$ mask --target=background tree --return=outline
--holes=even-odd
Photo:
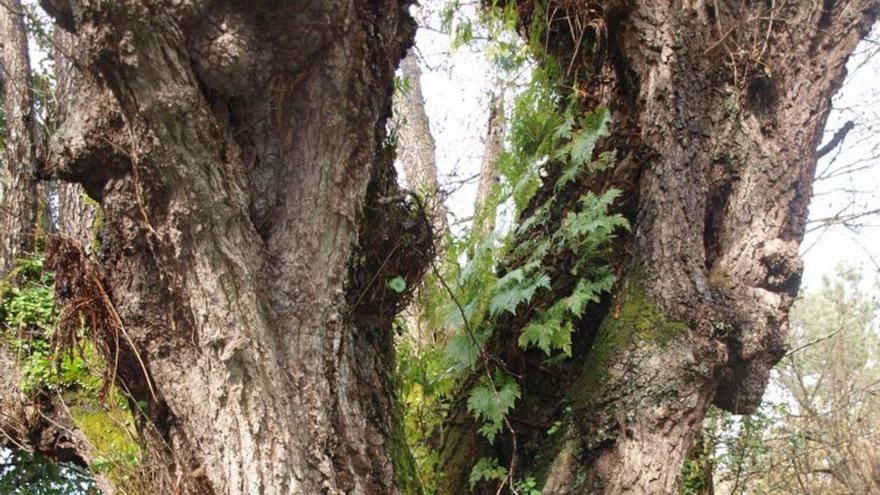
[[[877,285],[864,288],[857,270],[841,268],[834,280],[826,279],[821,289],[798,300],[792,310],[791,349],[776,368],[771,383],[769,396],[755,418],[732,425],[731,419],[718,413],[709,424],[716,461],[717,494],[843,494],[880,493],[880,461],[876,448],[880,418],[880,370],[874,357],[880,344],[877,331],[878,312]]]
[[[36,124],[27,37],[22,6],[19,0],[8,0],[0,9],[0,38],[2,42],[2,77],[4,113],[3,165],[0,169],[0,228],[4,233],[0,247],[0,273],[5,273],[11,268],[16,258],[33,252],[36,234],[38,201],[36,182]]]

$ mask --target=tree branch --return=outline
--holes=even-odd
[[[819,159],[830,153],[835,148],[842,143],[849,131],[854,127],[854,123],[850,120],[845,123],[841,128],[837,130],[831,140],[817,151],[817,159]]]

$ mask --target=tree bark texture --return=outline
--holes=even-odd
[[[524,323],[520,320],[504,321],[495,345],[504,348],[506,366],[519,376],[524,395],[511,418],[517,437],[516,477],[537,476],[545,493],[665,494],[677,492],[682,464],[710,403],[739,414],[753,411],[760,401],[771,368],[786,351],[787,313],[800,284],[801,263],[797,251],[803,235],[818,147],[832,97],[842,83],[848,56],[875,21],[877,4],[867,1],[799,2],[667,1],[642,0],[590,2],[515,2],[524,27],[537,15],[544,15],[546,52],[554,55],[590,110],[601,105],[612,110],[612,135],[601,142],[596,152],[616,150],[618,163],[612,171],[581,181],[556,195],[576,201],[583,192],[619,188],[623,193],[615,208],[631,219],[632,235],[620,240],[610,261],[619,275],[613,295],[585,315],[573,339],[573,358],[557,369],[546,369],[541,354],[510,349]],[[497,456],[509,465],[513,451],[511,434],[489,447],[479,438],[463,406],[451,414],[443,451],[445,493],[467,491],[466,469],[482,456]],[[537,207],[551,194],[560,170],[550,166],[544,188],[532,200]],[[565,217],[565,206],[550,214],[549,230]],[[556,419],[563,425],[553,436],[546,432]],[[562,275],[552,287],[571,287]]]
[[[506,121],[504,109],[504,96],[502,91],[494,90],[491,96],[489,105],[490,107],[483,155],[481,161],[477,194],[475,202],[474,216],[477,235],[483,236],[494,231],[495,227],[497,203],[494,199],[499,179],[498,168],[496,163],[504,149],[504,143],[506,132]]]
[[[86,192],[81,184],[69,182],[58,182],[55,192],[57,199],[57,210],[53,216],[57,231],[80,242],[87,251],[91,253],[98,247],[97,237],[100,220],[99,213],[94,203],[87,200]],[[82,77],[75,61],[78,46],[76,37],[64,29],[56,29],[53,34],[53,44],[55,59],[55,102],[54,117],[57,122],[64,122],[68,120],[78,89],[82,84]]]
[[[432,219],[436,238],[442,239],[449,234],[447,212],[439,185],[435,154],[435,144],[425,107],[425,102],[421,85],[421,70],[418,64],[418,58],[414,49],[410,49],[401,63],[401,73],[406,82],[407,90],[396,92],[394,99],[394,110],[398,125],[396,131],[398,158],[403,170],[407,187],[423,197]]]
[[[155,453],[170,465],[172,485],[162,489],[194,493],[391,493],[414,490],[392,385],[391,321],[404,296],[387,289],[386,279],[396,276],[419,280],[429,237],[426,224],[400,197],[395,185],[392,150],[385,137],[394,70],[410,44],[414,25],[406,13],[407,2],[383,1],[236,2],[232,1],[145,2],[136,0],[68,1],[44,1],[60,26],[76,33],[82,78],[72,108],[50,145],[47,173],[79,183],[100,202],[104,217],[100,260],[111,301],[137,354],[128,349],[119,373],[136,398],[149,403],[145,413],[165,448]]]
[[[34,247],[38,201],[36,181],[35,143],[36,127],[27,37],[24,22],[22,5],[19,0],[10,0],[0,5],[0,43],[2,47],[2,80],[6,126],[4,137],[5,153],[0,171],[0,268],[0,274],[5,274],[12,266],[16,258],[32,252]]]

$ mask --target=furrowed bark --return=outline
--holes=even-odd
[[[33,252],[37,225],[38,198],[36,182],[36,164],[35,159],[36,127],[28,45],[24,23],[22,6],[19,0],[9,0],[0,5],[0,43],[2,47],[2,70],[3,102],[5,113],[6,126],[3,138],[4,150],[3,162],[0,168],[0,230],[2,234],[0,241],[0,274],[5,274],[12,266],[16,258],[21,257]]]
[[[497,161],[503,151],[506,131],[506,121],[504,109],[504,98],[503,93],[496,90],[492,94],[489,105],[490,109],[483,155],[481,161],[477,194],[474,210],[474,216],[478,235],[483,236],[494,231],[495,226],[497,203],[495,199],[495,192],[498,181]]]
[[[57,231],[79,241],[87,251],[93,254],[99,246],[97,229],[100,225],[99,213],[94,202],[90,202],[81,184],[69,182],[59,182],[56,187],[57,201],[57,211],[55,217]],[[53,34],[53,41],[56,83],[54,116],[57,122],[64,122],[68,120],[79,88],[82,84],[82,76],[76,66],[75,55],[78,49],[75,36],[63,29],[56,29]]]
[[[516,2],[525,27],[537,12],[546,12],[547,52],[555,56],[584,97],[585,110],[606,105],[613,116],[612,134],[596,151],[617,150],[618,163],[613,171],[575,185],[560,196],[576,198],[584,191],[616,187],[624,192],[616,208],[630,218],[634,235],[620,242],[612,261],[620,276],[612,297],[581,321],[571,361],[552,373],[540,365],[542,356],[526,351],[504,359],[521,378],[523,397],[511,419],[518,436],[517,477],[537,476],[545,493],[676,493],[682,467],[709,403],[737,413],[749,413],[759,404],[771,367],[786,350],[787,313],[799,286],[801,263],[796,250],[802,238],[819,142],[833,95],[842,82],[848,56],[873,23],[877,13],[873,2],[685,2],[681,4],[643,0],[589,4]],[[464,470],[481,456],[492,455],[511,462],[511,435],[491,447],[479,440],[465,411],[455,410],[445,447],[446,494],[466,490]],[[515,321],[503,328],[499,341],[515,341],[522,323]],[[552,193],[555,171],[549,169],[545,188],[537,194],[534,205]],[[550,226],[564,218],[565,207],[551,214]],[[555,435],[545,433],[555,419],[563,425]],[[584,26],[583,39],[572,32],[572,25]],[[580,38],[592,45],[592,50],[576,46]]]
[[[439,185],[435,155],[435,144],[425,107],[425,102],[421,85],[421,70],[418,64],[418,58],[414,49],[410,49],[401,63],[401,72],[407,87],[407,91],[398,91],[394,99],[394,110],[398,125],[396,129],[398,160],[403,169],[407,187],[425,198],[426,205],[431,215],[436,238],[442,239],[449,235],[447,212]]]
[[[403,297],[387,289],[385,280],[398,275],[417,281],[424,267],[425,223],[400,196],[394,185],[393,150],[384,142],[394,68],[411,41],[413,25],[405,11],[407,3],[352,1],[316,2],[145,2],[133,1],[47,2],[62,27],[74,28],[83,52],[78,61],[84,73],[75,108],[54,139],[50,164],[54,174],[80,183],[100,202],[104,216],[100,258],[110,296],[135,349],[127,386],[148,405],[146,415],[164,443],[175,489],[189,493],[396,493],[417,490],[407,471],[411,462],[401,435],[392,385],[391,321]]]

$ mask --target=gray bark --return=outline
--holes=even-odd
[[[436,238],[442,239],[449,235],[447,212],[439,185],[435,155],[435,142],[430,127],[421,85],[421,70],[418,64],[418,58],[414,49],[410,49],[401,63],[402,77],[407,81],[408,91],[398,91],[394,98],[394,113],[398,124],[396,129],[398,160],[402,167],[407,187],[423,197],[431,216]]]
[[[0,229],[3,233],[0,239],[0,274],[4,274],[10,269],[16,258],[32,253],[34,247],[37,224],[38,199],[36,181],[35,145],[36,141],[34,106],[28,46],[20,0],[9,0],[0,5],[0,42],[2,46],[2,78],[6,126],[4,140],[5,148],[0,174]]]
[[[504,97],[502,92],[494,91],[490,100],[490,109],[483,155],[480,168],[477,195],[475,202],[474,215],[476,231],[481,236],[494,231],[496,217],[497,201],[494,197],[499,177],[496,163],[504,149],[504,142],[506,131],[506,121],[504,109]]]
[[[801,266],[797,250],[803,234],[819,142],[832,98],[842,81],[848,56],[876,19],[876,3],[858,0],[830,2],[687,2],[673,6],[665,1],[600,2],[593,11],[560,1],[550,28],[547,50],[561,61],[589,110],[600,104],[610,108],[614,122],[611,136],[596,151],[617,150],[618,162],[614,170],[557,194],[576,199],[583,191],[615,187],[624,191],[616,209],[630,218],[634,235],[621,240],[610,260],[620,278],[611,298],[581,322],[571,361],[554,372],[542,368],[540,355],[512,351],[503,359],[522,378],[523,398],[511,420],[518,432],[518,476],[538,476],[546,493],[676,493],[682,465],[710,403],[740,414],[753,411],[761,399],[770,368],[785,353],[788,311],[799,286]],[[445,493],[466,491],[465,467],[484,454],[511,461],[511,435],[492,448],[480,441],[465,410],[454,410],[444,446]],[[595,53],[572,46],[568,18],[579,17]],[[522,322],[503,322],[498,342],[515,341]],[[532,203],[538,205],[551,194],[558,169],[550,168],[545,186]],[[530,25],[531,3],[520,3],[523,25]],[[563,431],[550,438],[545,431],[558,418]],[[559,222],[567,212],[561,207],[547,223]],[[566,286],[562,278],[553,287]]]
[[[382,144],[394,70],[411,39],[413,25],[400,2],[220,2],[58,1],[45,2],[62,27],[74,28],[82,49],[78,62],[84,74],[72,110],[50,146],[49,172],[80,184],[101,203],[105,223],[101,261],[107,290],[138,355],[128,348],[120,373],[137,399],[146,401],[149,422],[165,447],[153,454],[165,460],[173,484],[160,489],[196,493],[395,493],[414,490],[392,387],[391,321],[403,297],[387,289],[385,280],[398,274],[415,281],[423,269],[424,225],[403,224],[411,215],[394,187],[392,152]]]
[[[87,200],[87,195],[81,183],[59,182],[56,187],[57,203],[57,211],[54,216],[58,232],[79,241],[87,252],[91,252],[97,245],[96,220],[98,213],[94,205]],[[76,37],[63,29],[56,29],[53,34],[53,42],[56,80],[54,117],[57,122],[66,122],[70,117],[71,107],[75,102],[76,93],[82,85],[82,76],[76,66],[75,58],[78,48]]]

